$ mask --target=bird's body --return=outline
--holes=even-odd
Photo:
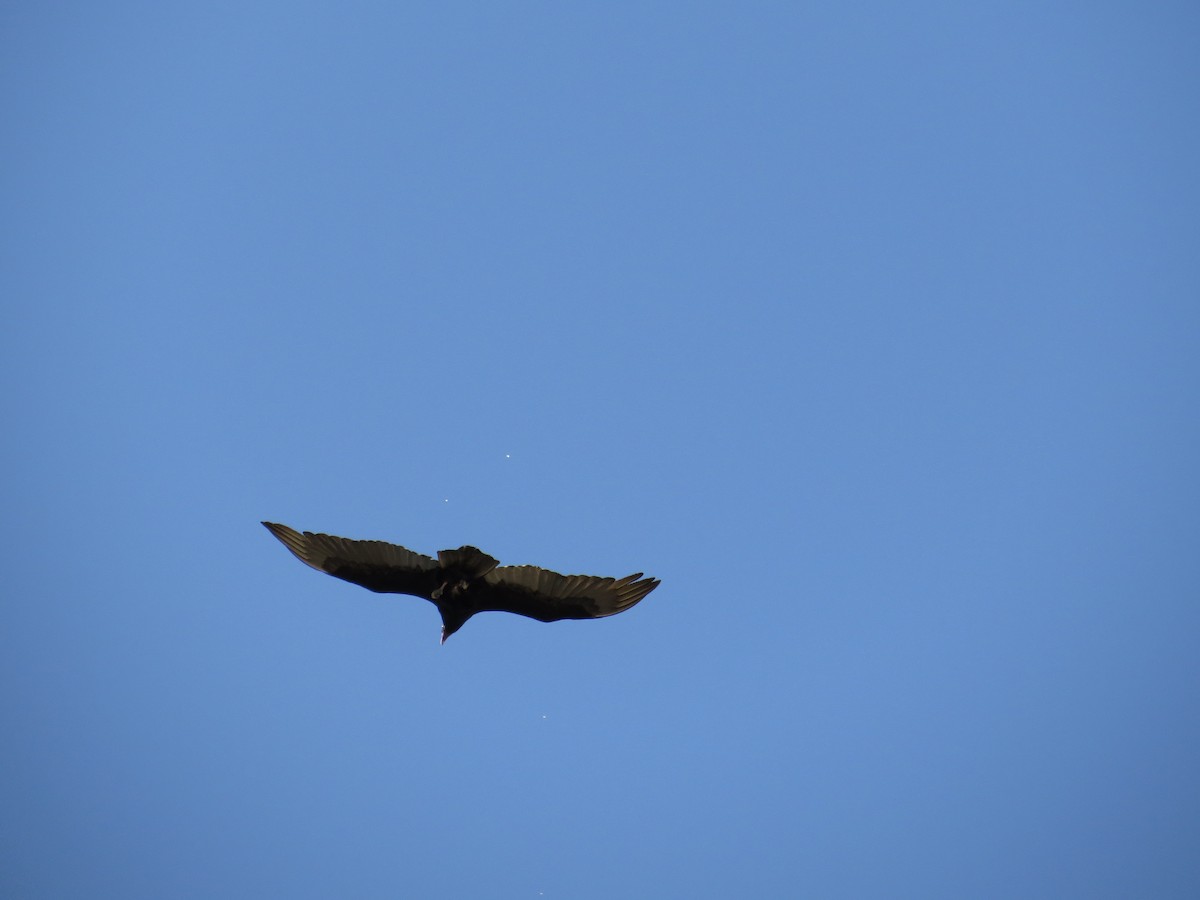
[[[314,568],[376,592],[410,594],[433,602],[443,618],[442,643],[478,611],[506,611],[543,621],[598,618],[619,613],[635,605],[661,582],[638,573],[619,579],[578,575],[567,576],[532,566],[500,566],[496,559],[471,546],[439,551],[436,559],[387,542],[354,540],[310,532],[301,533],[281,524],[262,522],[297,558]]]

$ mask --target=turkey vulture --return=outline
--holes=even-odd
[[[579,575],[566,576],[533,566],[498,566],[498,560],[471,546],[439,551],[437,560],[383,541],[352,540],[313,532],[301,533],[281,524],[261,523],[301,561],[314,568],[376,592],[409,594],[433,601],[443,619],[442,644],[472,616],[481,611],[507,611],[546,622],[567,619],[589,619],[613,615],[632,607],[659,585],[659,580],[637,573],[620,579]]]

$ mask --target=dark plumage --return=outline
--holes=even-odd
[[[313,532],[300,533],[284,525],[262,522],[299,560],[314,568],[376,592],[410,594],[434,602],[443,620],[442,643],[476,613],[486,611],[510,612],[547,622],[568,619],[589,619],[613,615],[634,606],[661,583],[638,573],[620,579],[579,575],[566,576],[533,566],[499,566],[496,559],[471,546],[439,551],[437,560],[383,541],[352,540]]]

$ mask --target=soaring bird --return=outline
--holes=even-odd
[[[278,523],[261,523],[299,559],[315,569],[381,593],[411,594],[433,602],[443,619],[442,644],[477,612],[490,611],[510,612],[547,622],[568,619],[589,619],[613,615],[631,608],[661,583],[638,573],[619,579],[581,575],[565,575],[533,566],[498,566],[498,560],[471,546],[439,551],[436,559],[384,541],[347,539],[320,533],[300,532]]]

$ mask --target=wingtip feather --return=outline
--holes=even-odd
[[[295,556],[306,564],[316,569],[323,571],[320,564],[321,560],[314,558],[313,548],[308,538],[299,532],[285,525],[263,521],[262,524]]]

